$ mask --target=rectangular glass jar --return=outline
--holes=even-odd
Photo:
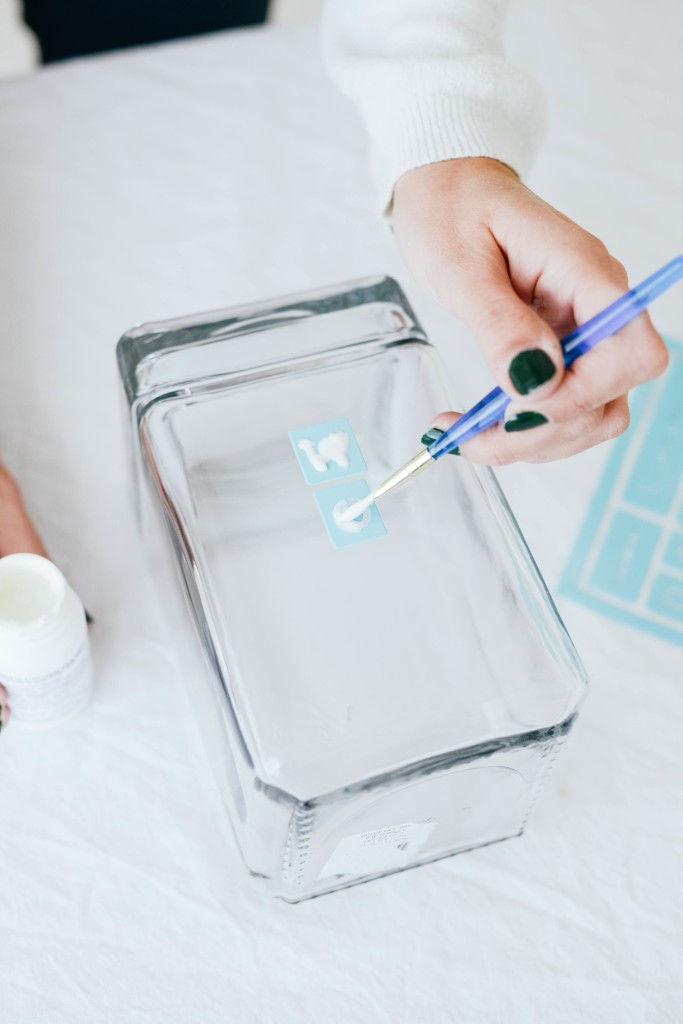
[[[288,436],[288,430],[347,417],[367,464],[366,482],[377,483],[419,450],[421,433],[437,411],[451,407],[440,363],[395,280],[382,277],[207,315],[136,327],[118,345],[118,360],[130,417],[143,533],[173,625],[172,633],[190,685],[205,741],[247,866],[275,894],[292,902],[521,833],[548,767],[576,717],[585,687],[584,670],[491,470],[449,457],[379,503],[387,535],[341,549],[332,546]],[[184,611],[173,605],[181,591],[187,598]],[[171,566],[174,580],[161,582]]]

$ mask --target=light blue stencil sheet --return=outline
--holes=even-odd
[[[367,521],[361,530],[353,533],[336,524],[333,514],[334,507],[341,501],[345,499],[350,503],[360,500],[371,492],[366,480],[358,479],[333,486],[322,488],[315,492],[314,496],[329,536],[334,546],[340,548],[350,546],[368,540],[372,540],[386,535],[386,529],[377,506],[373,504],[366,512]]]
[[[672,362],[664,377],[637,388],[631,399],[631,428],[616,442],[560,583],[560,592],[599,612],[683,646],[683,344],[667,340]]]
[[[338,418],[289,431],[289,437],[306,481],[311,485],[315,485],[353,476],[366,472],[367,467],[348,419]],[[322,471],[315,468],[306,453],[299,446],[300,441],[311,442],[316,450],[321,440],[338,431],[348,435],[349,443],[347,452],[348,466],[342,467],[332,460],[328,461],[326,470]]]

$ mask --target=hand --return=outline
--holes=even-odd
[[[528,190],[508,167],[488,158],[463,158],[434,163],[408,172],[399,179],[394,192],[393,220],[397,242],[410,269],[446,309],[467,322],[481,347],[496,382],[512,399],[504,421],[462,446],[464,458],[496,466],[518,460],[541,462],[567,457],[622,433],[629,426],[628,390],[664,372],[669,361],[666,347],[645,313],[565,369],[558,339],[603,309],[628,289],[626,272],[599,241]],[[459,417],[454,413],[443,413],[434,419],[434,426],[445,429]]]
[[[35,528],[26,510],[18,484],[6,469],[0,463],[0,557],[15,553],[32,553],[48,557],[42,541]]]
[[[4,687],[0,683],[0,732],[8,722],[10,715],[10,709],[7,700],[7,693]]]
[[[14,479],[2,465],[0,465],[0,557],[19,552],[38,554],[47,557],[43,544],[26,511],[19,487]],[[0,731],[7,723],[10,716],[10,710],[7,700],[7,693],[4,687],[0,684]]]

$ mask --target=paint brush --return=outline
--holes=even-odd
[[[501,420],[512,399],[497,386],[486,395],[440,436],[392,474],[365,498],[348,506],[337,518],[338,523],[348,522],[358,517],[380,497],[412,478],[442,457]],[[683,277],[683,255],[679,255],[561,340],[565,368],[592,349],[597,343],[614,334],[641,313],[651,302]]]

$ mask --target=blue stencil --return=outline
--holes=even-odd
[[[367,471],[367,467],[348,419],[340,418],[315,424],[289,431],[289,437],[298,461],[307,482],[314,485],[361,474]],[[331,435],[339,432],[348,435],[348,448],[346,455],[348,466],[341,466],[332,459],[324,460],[327,467],[323,470],[315,468],[306,452],[299,447],[300,443],[310,443],[313,447],[315,455],[319,456],[318,447],[321,441]]]
[[[683,533],[679,532],[673,534],[670,538],[663,556],[663,560],[666,565],[683,573]]]
[[[342,548],[387,535],[386,529],[376,505],[372,505],[366,512],[367,524],[357,532],[350,532],[337,524],[332,511],[340,501],[345,500],[351,503],[366,497],[370,492],[368,484],[364,480],[358,479],[315,491],[314,496],[330,538],[335,547]]]
[[[597,589],[612,594],[616,597],[632,601],[636,600],[644,583],[661,534],[661,527],[630,513],[618,511],[613,515],[590,578],[591,584]]]
[[[664,377],[639,387],[631,401],[631,427],[615,444],[560,583],[560,592],[614,619],[683,645],[683,424],[683,344],[668,339],[671,364]]]
[[[683,579],[663,574],[656,577],[648,599],[648,606],[652,611],[668,618],[677,620],[683,628]]]

